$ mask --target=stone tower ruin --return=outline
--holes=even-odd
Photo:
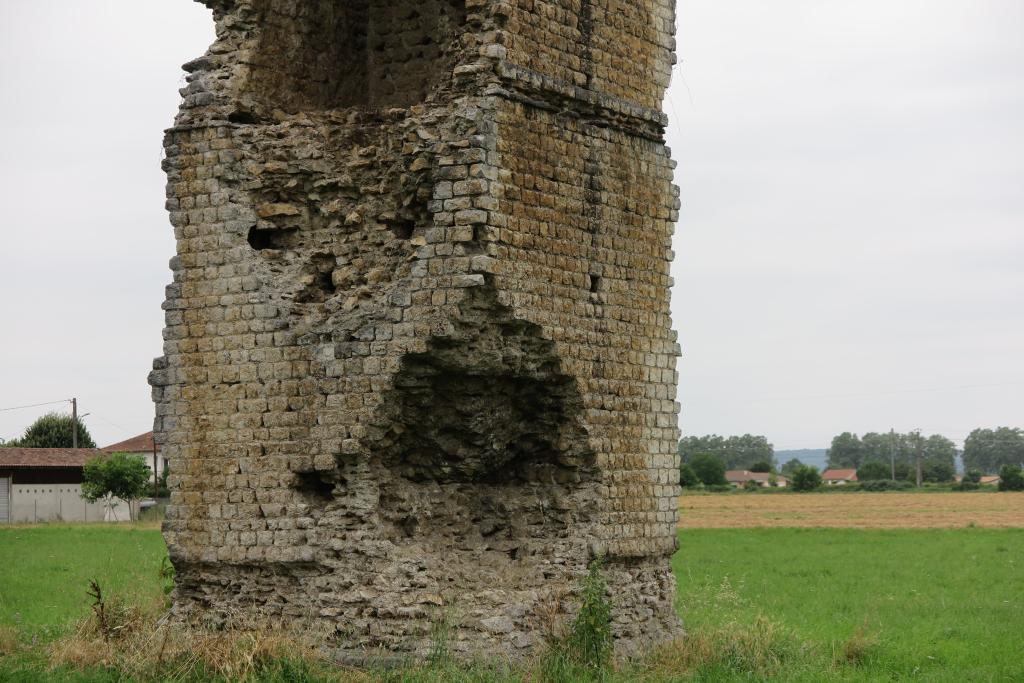
[[[382,651],[415,658],[430,647],[432,626],[442,619],[452,626],[451,646],[462,656],[527,654],[537,648],[546,617],[575,610],[575,593],[591,559],[604,557],[619,652],[630,652],[678,632],[669,557],[676,547],[677,463],[676,343],[669,316],[671,237],[678,207],[660,107],[674,59],[674,0],[205,0],[216,20],[217,38],[206,55],[189,63],[180,113],[165,138],[168,208],[178,245],[166,298],[165,348],[150,377],[157,406],[156,433],[170,462],[172,495],[164,532],[177,573],[175,614],[215,620],[250,614],[311,621],[334,657],[355,661]]]

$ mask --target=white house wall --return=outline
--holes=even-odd
[[[9,522],[10,516],[10,491],[11,479],[8,477],[0,477],[0,523],[5,523]]]
[[[81,484],[15,484],[11,487],[10,504],[10,523],[27,523],[62,521],[73,522],[129,521],[129,511],[127,503],[116,498],[112,516],[107,513],[107,507],[104,502],[90,503],[81,498]]]

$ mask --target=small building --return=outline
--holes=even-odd
[[[8,523],[129,521],[130,513],[127,503],[118,499],[110,510],[104,502],[90,503],[81,497],[84,464],[102,452],[97,449],[24,448],[0,448],[0,523]]]
[[[984,485],[995,486],[1000,483],[1001,479],[999,475],[985,475],[980,478],[979,484]]]
[[[155,483],[163,472],[166,464],[161,451],[154,439],[154,433],[150,431],[120,442],[109,445],[99,449],[104,453],[112,453],[119,452],[141,456],[153,475],[152,481]]]
[[[855,469],[829,469],[822,473],[822,482],[828,486],[842,486],[851,483],[857,482],[857,475]]]
[[[748,481],[755,481],[760,487],[771,487],[773,478],[777,487],[786,487],[788,484],[788,479],[781,475],[773,475],[772,473],[758,472],[753,472],[745,470],[730,470],[725,473],[726,482],[735,487],[741,487]]]

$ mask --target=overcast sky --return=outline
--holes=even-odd
[[[679,63],[666,106],[684,206],[677,232],[673,313],[685,354],[680,362],[681,426],[686,434],[762,433],[779,448],[824,447],[837,432],[919,428],[961,440],[975,426],[1024,425],[1024,3],[1019,0],[680,0]],[[0,0],[0,205],[0,409],[77,396],[96,441],[104,445],[151,429],[153,412],[146,377],[152,358],[161,353],[162,299],[174,244],[163,206],[161,135],[177,108],[182,63],[205,52],[213,27],[203,6],[181,0]],[[0,412],[0,438],[16,437],[38,415],[57,406]]]

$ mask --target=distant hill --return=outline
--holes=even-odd
[[[827,449],[822,448],[820,449],[775,450],[775,459],[779,466],[794,458],[796,458],[806,465],[810,465],[822,470],[825,469],[827,460]]]

